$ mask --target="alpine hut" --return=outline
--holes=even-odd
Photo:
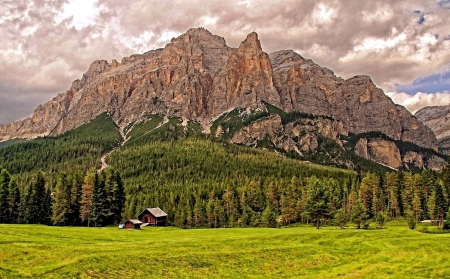
[[[131,229],[140,229],[140,227],[142,224],[142,222],[136,219],[130,219],[126,220],[123,224],[124,224],[124,228]]]
[[[156,208],[147,208],[142,211],[138,216],[139,221],[143,223],[144,226],[150,225],[153,226],[164,226],[166,222],[167,216],[167,215],[163,210],[158,207],[154,207]]]

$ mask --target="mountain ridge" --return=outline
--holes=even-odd
[[[74,81],[69,90],[58,95],[50,101],[37,107],[31,117],[5,125],[0,125],[0,141],[16,138],[33,138],[38,136],[57,135],[82,125],[104,112],[110,113],[114,121],[122,130],[131,124],[141,121],[145,115],[154,114],[194,119],[202,123],[203,130],[207,131],[213,119],[234,108],[255,109],[264,110],[263,100],[288,112],[293,111],[334,116],[338,133],[344,135],[374,131],[380,131],[394,139],[412,142],[420,146],[437,150],[437,140],[431,130],[420,122],[403,107],[395,104],[372,81],[369,76],[356,76],[345,80],[335,75],[333,71],[318,65],[291,50],[282,50],[268,54],[263,51],[256,32],[251,32],[238,48],[228,47],[224,38],[212,34],[204,28],[191,28],[185,33],[174,39],[164,48],[122,58],[120,63],[114,60],[110,63],[104,60],[95,60],[81,79]]]
[[[437,106],[429,106],[422,108],[415,113],[416,117],[433,131],[438,141],[439,151],[448,155],[450,155],[450,103],[449,105]]]

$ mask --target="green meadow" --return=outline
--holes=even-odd
[[[157,228],[146,228],[142,230],[120,230],[115,227],[97,228],[69,227],[51,227],[39,225],[0,225],[0,278],[7,278],[337,278],[450,278],[450,234],[426,234],[409,230],[405,224],[390,222],[386,229],[359,230],[351,228],[343,230],[332,227],[325,227],[319,230],[307,225],[277,229],[256,228],[238,229],[195,229],[185,230],[171,227]]]

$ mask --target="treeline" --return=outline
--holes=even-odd
[[[37,172],[32,181],[27,187],[22,187],[26,190],[21,193],[17,184],[8,171],[0,167],[0,223],[10,223],[39,224],[72,226],[76,225],[101,226],[120,222],[125,200],[124,187],[120,173],[114,170],[109,169],[101,173],[60,173],[55,185],[51,186],[46,183],[42,172]]]
[[[152,194],[139,196],[131,195],[131,199],[127,201],[128,210],[140,211],[144,207],[142,203],[161,206],[169,215],[170,224],[184,228],[207,227],[272,227],[300,222],[305,223],[313,223],[318,227],[324,224],[335,224],[343,228],[350,220],[359,228],[365,227],[369,219],[382,224],[389,219],[408,218],[412,216],[415,222],[426,219],[435,220],[442,228],[445,220],[449,218],[449,185],[433,174],[425,171],[421,174],[391,172],[382,177],[368,172],[361,180],[355,179],[342,182],[335,178],[299,177],[294,176],[289,182],[283,179],[252,180],[242,185],[217,185],[209,192],[193,187],[179,188],[175,191],[162,191],[154,190]]]

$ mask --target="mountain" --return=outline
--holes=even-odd
[[[419,110],[415,114],[416,118],[418,119],[430,128],[435,134],[438,141],[439,151],[444,153],[450,155],[450,105],[446,105],[442,106],[431,106],[425,107]]]
[[[37,107],[31,117],[5,125],[0,125],[0,141],[18,138],[33,138],[39,136],[55,136],[87,123],[102,113],[108,113],[126,140],[127,134],[137,125],[148,120],[150,115],[158,115],[165,119],[178,116],[184,124],[189,120],[197,122],[202,131],[238,144],[259,146],[296,154],[306,159],[311,151],[316,158],[325,149],[324,145],[332,145],[335,155],[325,150],[325,156],[335,164],[352,167],[352,162],[339,157],[348,149],[355,150],[362,157],[396,168],[402,165],[407,151],[402,153],[396,144],[384,144],[382,148],[369,143],[346,147],[343,138],[348,142],[355,135],[375,131],[381,132],[387,142],[408,142],[432,152],[437,150],[437,140],[432,131],[420,122],[403,107],[395,104],[372,81],[369,76],[356,76],[345,80],[337,76],[329,69],[322,67],[290,50],[283,50],[268,54],[263,51],[257,33],[251,32],[238,48],[228,47],[224,39],[202,28],[193,28],[172,41],[163,48],[123,58],[120,63],[114,60],[110,63],[104,60],[94,61],[82,78],[73,82],[69,90],[56,96],[53,100]],[[417,165],[426,166],[426,162]]]

